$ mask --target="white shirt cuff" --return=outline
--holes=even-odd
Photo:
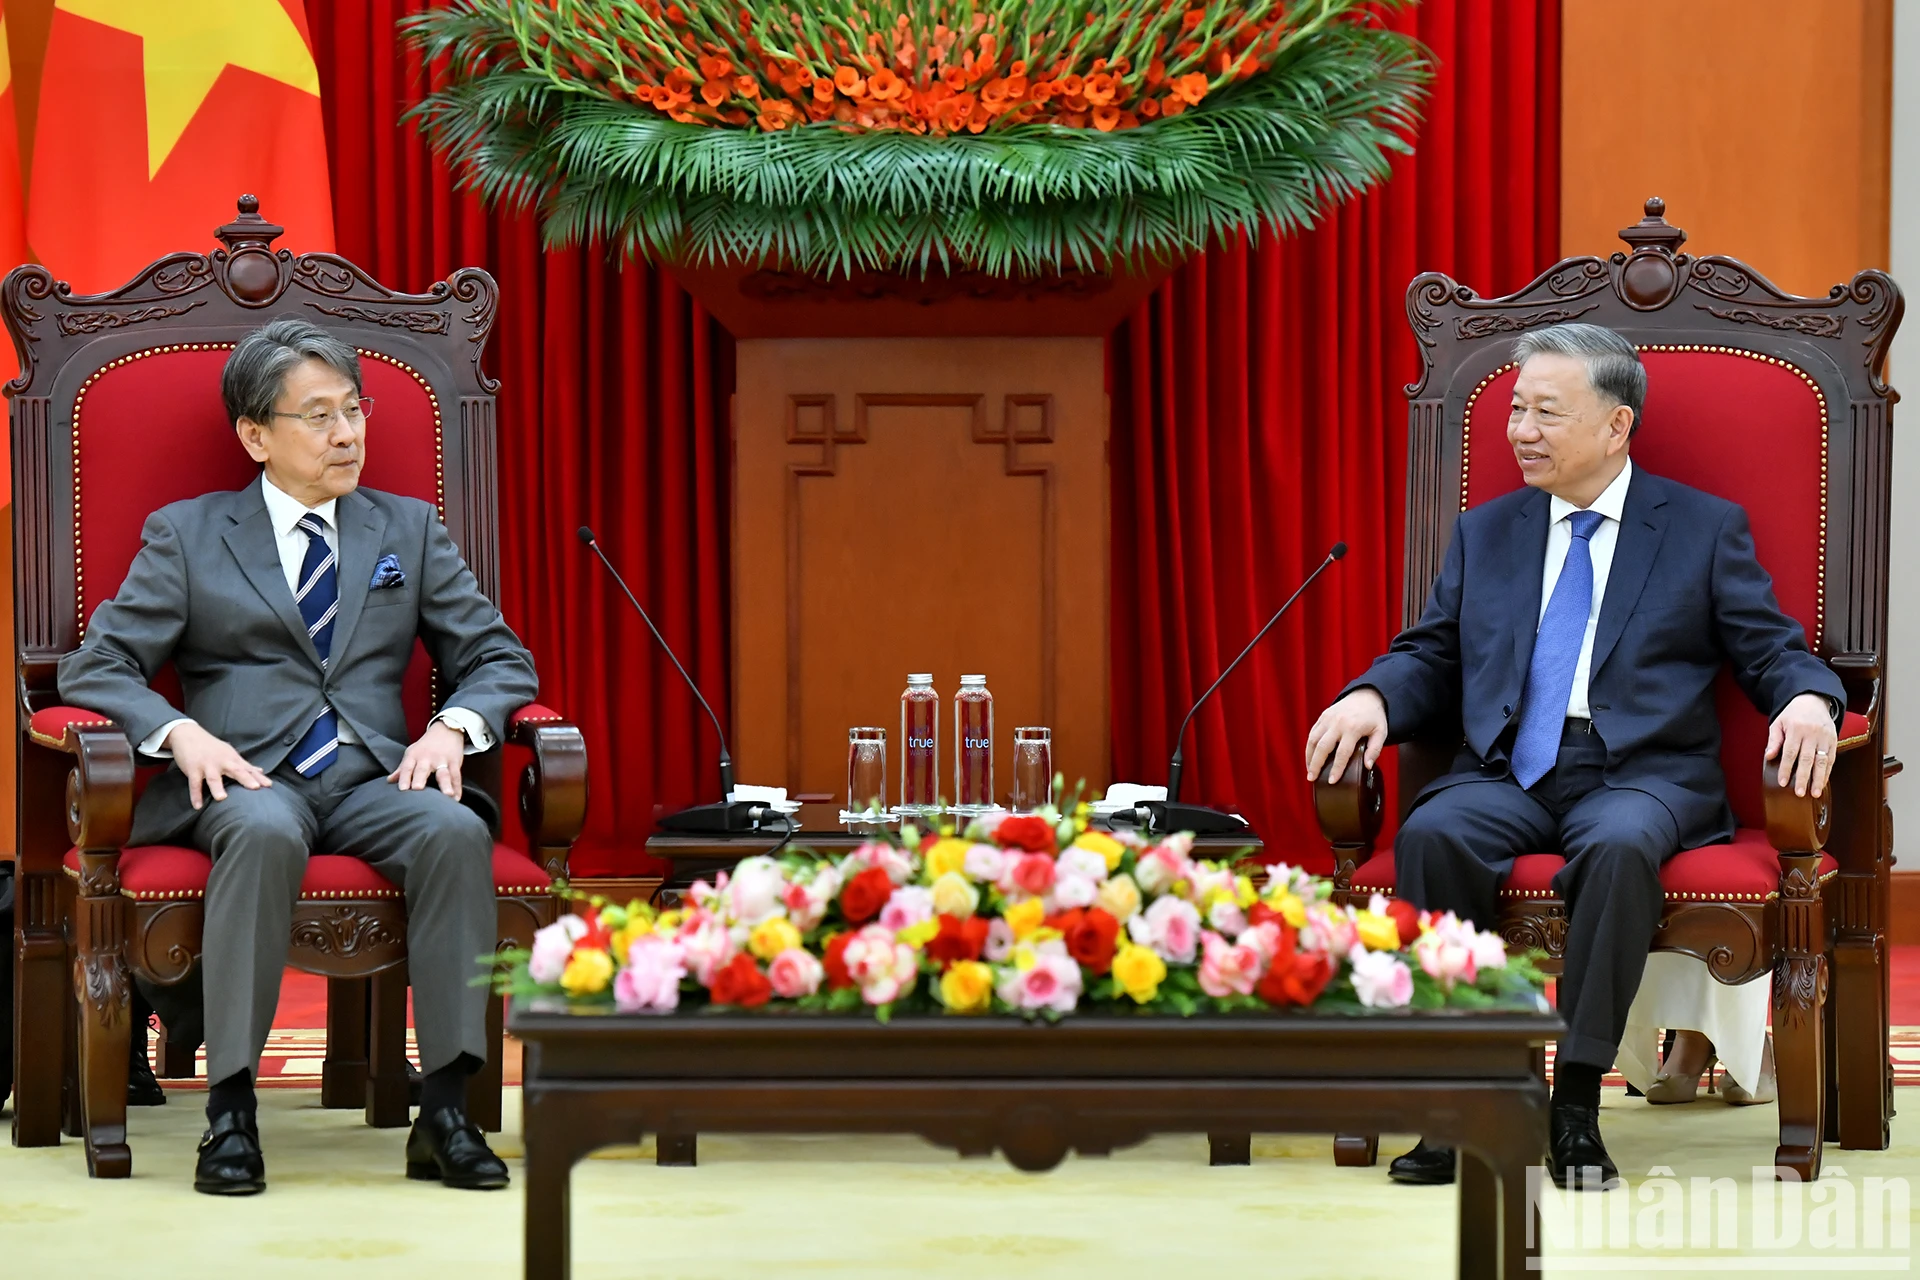
[[[494,745],[494,739],[483,719],[469,708],[451,707],[443,710],[434,718],[434,723],[443,722],[461,732],[468,742],[463,754],[469,755],[487,751]]]
[[[139,754],[154,758],[168,759],[172,758],[172,752],[162,746],[170,733],[179,725],[197,723],[190,718],[182,717],[168,722],[146,738],[136,748]]]

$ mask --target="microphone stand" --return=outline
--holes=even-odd
[[[1339,542],[1332,547],[1327,556],[1307,577],[1192,705],[1177,734],[1169,766],[1165,801],[1146,801],[1133,810],[1134,824],[1142,829],[1161,834],[1189,831],[1197,835],[1224,834],[1248,830],[1248,824],[1241,818],[1210,807],[1180,803],[1179,796],[1184,768],[1184,738],[1194,716],[1224,681],[1304,592],[1327,568],[1347,553],[1347,543]]]
[[[660,828],[677,835],[748,834],[759,831],[761,822],[773,810],[763,802],[729,800],[734,786],[733,766],[723,729],[715,713],[656,625],[600,547],[591,528],[582,525],[576,535],[593,552],[647,626],[713,724],[719,743],[719,766],[722,800],[717,803],[695,805],[659,819]],[[787,839],[791,838],[795,824],[787,818]]]

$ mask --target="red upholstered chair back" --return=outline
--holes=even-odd
[[[1642,349],[1650,384],[1640,430],[1630,449],[1635,466],[1739,503],[1748,513],[1759,558],[1773,577],[1781,608],[1802,625],[1810,646],[1818,650],[1822,618],[1821,563],[1827,488],[1826,449],[1828,406],[1816,381],[1792,363],[1730,346],[1702,351],[1657,342]],[[1471,396],[1465,414],[1463,508],[1485,502],[1522,484],[1506,433],[1510,395],[1518,369],[1508,366]],[[1763,754],[1768,723],[1724,674],[1719,692],[1723,763],[1731,802],[1741,826],[1765,825],[1756,762]]]
[[[1505,437],[1516,336],[1544,325],[1578,321],[1614,327],[1641,348],[1650,390],[1632,455],[1635,465],[1740,503],[1748,512],[1759,557],[1772,576],[1780,605],[1804,628],[1810,646],[1838,669],[1857,711],[1877,696],[1885,647],[1887,478],[1892,394],[1880,377],[1880,365],[1902,305],[1898,291],[1883,273],[1868,270],[1821,299],[1787,296],[1742,262],[1678,253],[1686,234],[1665,222],[1660,201],[1649,201],[1644,221],[1621,232],[1633,252],[1564,260],[1514,296],[1484,300],[1442,275],[1422,275],[1409,288],[1408,309],[1425,365],[1419,382],[1411,386],[1405,609],[1409,621],[1422,609],[1457,512],[1518,487],[1521,479]],[[1759,774],[1767,723],[1723,673],[1718,702],[1729,798],[1741,826],[1765,825]]]
[[[465,269],[421,295],[396,294],[335,255],[276,252],[271,243],[280,234],[245,196],[235,221],[213,232],[223,248],[169,255],[111,294],[75,297],[38,265],[15,268],[0,286],[0,307],[20,359],[22,375],[8,387],[12,444],[16,643],[23,660],[20,685],[29,710],[58,703],[54,666],[81,640],[92,611],[116,592],[136,551],[146,515],[167,502],[253,483],[259,471],[238,443],[222,404],[218,382],[226,357],[240,337],[277,317],[293,316],[317,322],[360,351],[365,389],[378,406],[369,423],[366,485],[435,502],[483,590],[497,599],[493,384],[478,364],[497,309],[495,283],[483,271]],[[34,769],[66,767],[23,751],[19,846],[26,860],[58,859],[66,844],[57,814],[47,826],[28,803],[42,790],[57,797],[61,779],[28,777]],[[429,670],[422,653],[406,690],[410,721],[422,727],[430,709]],[[170,672],[155,685],[173,694]]]

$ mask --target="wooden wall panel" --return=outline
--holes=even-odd
[[[963,672],[984,672],[995,698],[996,787],[1004,800],[1013,726],[1046,723],[1055,730],[1057,768],[1102,787],[1108,774],[1108,491],[1102,339],[893,339],[746,340],[739,343],[734,421],[735,754],[741,781],[842,796],[848,726],[873,723],[889,730],[889,798],[899,787],[898,698],[910,671],[933,671],[942,699],[942,789],[951,789],[951,697]]]
[[[1616,233],[1649,195],[1665,197],[1668,218],[1689,231],[1689,252],[1730,254],[1754,263],[1788,290],[1817,295],[1863,268],[1887,266],[1893,0],[1563,0],[1562,252],[1608,254],[1619,248]]]

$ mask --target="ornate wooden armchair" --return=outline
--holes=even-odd
[[[1654,947],[1698,956],[1717,980],[1731,985],[1771,975],[1780,1123],[1776,1166],[1817,1177],[1824,1139],[1852,1149],[1886,1148],[1891,1104],[1887,923],[1891,833],[1884,780],[1900,766],[1885,754],[1884,687],[1893,390],[1881,379],[1883,356],[1904,309],[1900,291],[1883,272],[1866,270],[1820,299],[1787,296],[1738,260],[1678,253],[1686,234],[1666,222],[1658,199],[1647,201],[1644,220],[1620,233],[1632,252],[1564,260],[1516,295],[1485,300],[1441,274],[1420,275],[1408,290],[1408,311],[1425,367],[1410,396],[1405,618],[1416,619],[1442,562],[1455,514],[1522,483],[1505,436],[1514,336],[1537,326],[1576,320],[1610,325],[1640,346],[1651,380],[1635,463],[1743,504],[1781,604],[1843,680],[1850,700],[1829,793],[1817,802],[1777,787],[1762,766],[1767,725],[1723,672],[1718,700],[1724,773],[1739,829],[1732,843],[1683,852],[1664,866],[1665,910]],[[1321,827],[1336,849],[1337,886],[1354,901],[1394,891],[1393,853],[1374,849],[1382,802],[1378,779],[1353,767],[1341,782],[1315,788]],[[1519,858],[1502,890],[1501,930],[1511,944],[1539,949],[1558,962],[1568,921],[1549,884],[1563,859],[1543,852]],[[1402,806],[1451,761],[1458,740],[1406,743],[1399,750]],[[1375,1139],[1344,1136],[1335,1147],[1341,1163],[1372,1164]]]
[[[367,392],[380,403],[364,477],[370,486],[434,501],[485,592],[498,596],[493,382],[481,372],[480,357],[495,317],[496,285],[482,270],[463,269],[422,296],[393,293],[335,255],[280,252],[252,197],[242,197],[238,219],[214,232],[225,249],[169,255],[111,294],[77,298],[39,266],[16,268],[0,287],[0,306],[24,371],[10,386],[20,663],[18,998],[16,1146],[57,1144],[61,1130],[84,1138],[94,1176],[128,1177],[125,1106],[130,1024],[130,972],[162,985],[185,978],[198,955],[209,860],[193,848],[124,848],[143,773],[123,732],[104,717],[59,703],[54,666],[82,637],[92,610],[115,592],[138,548],[145,514],[166,502],[250,483],[258,472],[235,442],[218,393],[221,366],[238,337],[279,314],[315,319],[360,349]],[[329,1045],[321,1092],[326,1106],[365,1106],[370,1125],[407,1124],[405,907],[401,891],[353,857],[312,857],[292,927],[291,964],[329,977]],[[531,754],[518,795],[533,858],[502,843],[493,853],[501,945],[525,943],[557,910],[551,891],[585,816],[585,750],[578,730],[544,707],[528,706],[512,719],[508,751]],[[486,1128],[499,1128],[501,1005],[496,996],[489,1017],[494,1052],[471,1091],[470,1114]],[[423,731],[434,697],[432,668],[418,646],[404,694],[413,733]],[[504,752],[469,758],[465,779],[499,804]],[[170,669],[154,685],[178,698]]]

